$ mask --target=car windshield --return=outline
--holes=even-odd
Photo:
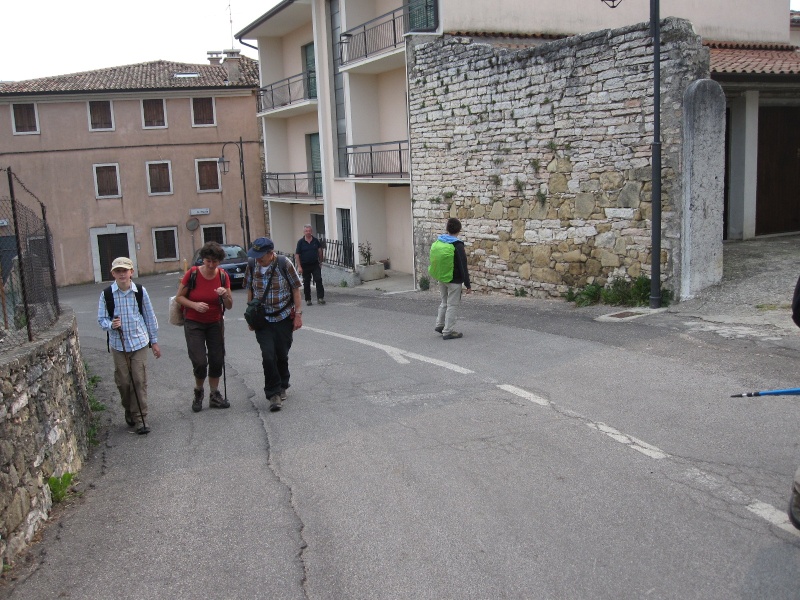
[[[247,258],[246,252],[239,246],[227,246],[223,248],[226,255],[226,259],[234,259],[238,258],[246,260]]]

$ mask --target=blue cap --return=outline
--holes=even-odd
[[[251,248],[247,251],[247,256],[258,259],[267,253],[274,250],[274,244],[271,239],[265,237],[261,237],[252,242]]]

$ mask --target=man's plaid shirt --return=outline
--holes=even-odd
[[[276,322],[281,321],[289,317],[293,305],[291,302],[293,289],[300,288],[302,283],[291,261],[285,258],[287,279],[278,265],[278,258],[277,254],[271,264],[266,267],[261,267],[256,262],[254,275],[248,269],[245,281],[245,289],[249,288],[253,280],[253,299],[260,299],[271,274],[275,269],[275,274],[272,278],[270,289],[267,293],[264,302],[268,314],[277,311],[285,306],[281,312],[275,315],[266,317],[267,322]]]

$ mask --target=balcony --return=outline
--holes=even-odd
[[[402,56],[394,56],[400,53],[394,51],[404,48],[405,34],[410,32],[435,31],[438,25],[438,15],[436,7],[436,0],[412,0],[399,8],[342,33],[340,37],[340,63],[343,69],[357,63],[385,55],[394,57],[393,62],[399,63],[388,68],[403,66],[404,61]]]
[[[348,177],[361,178],[390,179],[409,179],[409,140],[398,141],[372,144],[352,145],[345,148],[346,152]]]
[[[260,89],[257,96],[259,114],[277,111],[281,111],[281,116],[288,116],[316,110],[317,89],[315,72],[311,71],[295,75],[273,83]]]
[[[320,171],[310,171],[308,172],[284,173],[262,173],[262,192],[264,196],[276,198],[291,198],[301,200],[312,200],[316,201],[322,197],[322,177]]]

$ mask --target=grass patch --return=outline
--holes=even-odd
[[[48,485],[51,491],[51,496],[54,503],[62,502],[67,496],[73,478],[73,474],[69,472],[66,472],[59,478],[52,476],[48,479]]]
[[[650,278],[641,276],[632,281],[619,278],[615,279],[608,286],[603,287],[598,284],[591,284],[577,291],[571,288],[563,295],[568,302],[573,302],[579,307],[589,306],[600,303],[613,306],[650,306]],[[673,291],[661,288],[662,307],[669,306],[673,298]]]
[[[785,303],[779,304],[757,304],[756,307],[758,310],[769,311],[778,310],[791,309],[791,304]]]

